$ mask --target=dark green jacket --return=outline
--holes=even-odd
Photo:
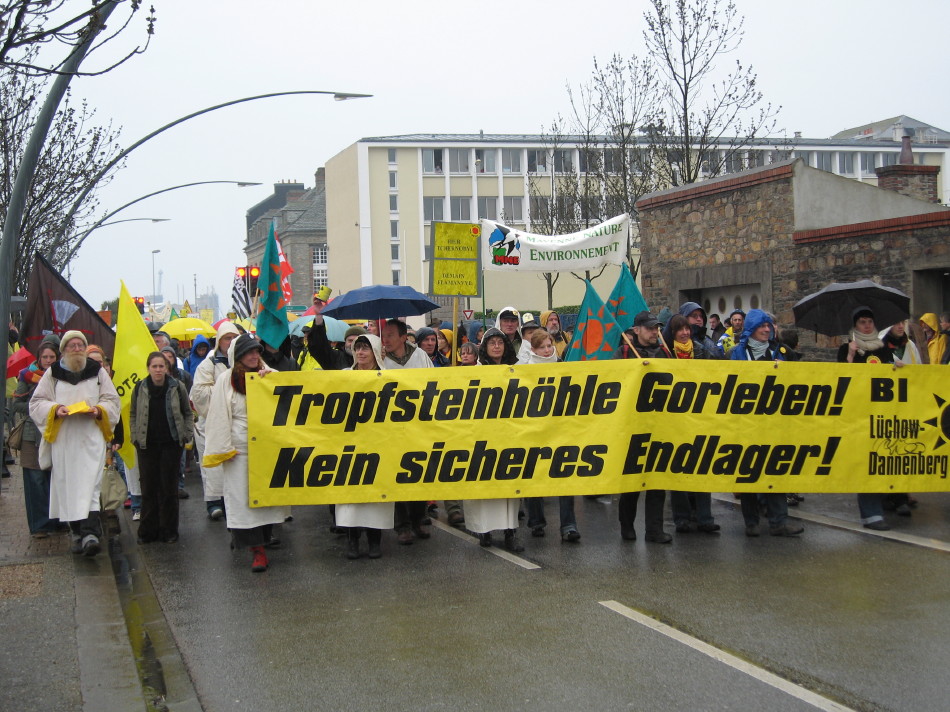
[[[168,375],[166,381],[168,385],[165,401],[165,412],[173,438],[182,446],[191,441],[193,437],[194,421],[187,390],[184,383]],[[149,410],[148,377],[138,383],[133,391],[130,410],[130,429],[132,444],[141,449],[147,449],[148,420],[150,416]]]

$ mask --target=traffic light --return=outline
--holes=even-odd
[[[137,309],[140,314],[144,314],[145,308],[145,298],[140,296],[136,296],[138,297],[133,297],[133,300]]]
[[[240,266],[236,268],[236,272],[238,277],[245,281],[245,286],[247,283],[247,266]]]
[[[251,266],[248,268],[249,280],[249,292],[252,298],[256,295],[259,276],[260,274],[260,268],[257,266]]]

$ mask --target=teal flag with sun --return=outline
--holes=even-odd
[[[586,361],[611,359],[618,346],[622,331],[606,305],[602,301],[589,281],[586,281],[586,293],[579,313],[572,340],[564,355],[563,361]]]
[[[649,311],[648,306],[627,266],[622,264],[618,280],[607,301],[608,310],[623,331],[633,326],[635,315],[642,311]]]

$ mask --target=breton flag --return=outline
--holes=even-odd
[[[244,273],[246,272],[245,268],[236,268],[234,276],[234,280],[232,292],[233,309],[239,319],[247,319],[251,314],[251,304],[250,297],[246,280]]]

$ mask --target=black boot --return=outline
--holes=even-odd
[[[349,559],[354,560],[359,558],[359,543],[361,532],[361,528],[356,527],[348,528],[345,555],[348,560]]]
[[[368,557],[371,559],[377,559],[381,557],[381,530],[371,528],[366,530],[368,543]]]
[[[516,536],[516,530],[512,529],[506,529],[504,537],[504,547],[509,551],[517,553],[524,551],[524,547]]]

